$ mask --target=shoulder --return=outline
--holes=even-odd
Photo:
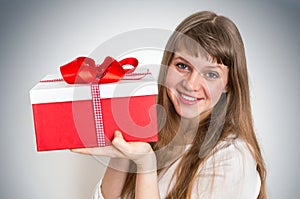
[[[225,171],[229,172],[234,171],[234,173],[241,172],[246,172],[252,170],[256,171],[256,162],[251,152],[251,148],[244,140],[237,138],[228,138],[217,144],[217,145],[213,150],[210,156],[203,162],[202,169],[209,168],[212,166],[217,167],[221,167]]]
[[[252,150],[250,145],[246,143],[243,139],[237,138],[230,138],[230,137],[222,141],[214,148],[212,157],[217,156],[224,155],[233,156],[231,157],[236,159],[240,158],[246,158],[250,160],[254,160],[251,150]]]
[[[224,198],[250,198],[247,196],[255,196],[259,193],[260,181],[259,175],[256,169],[256,162],[252,155],[251,151],[251,147],[243,140],[238,138],[234,139],[229,138],[220,142],[214,149],[211,155],[201,164],[199,168],[196,186],[199,192],[203,194],[207,193],[209,189],[213,195],[217,198],[227,196],[229,196]]]

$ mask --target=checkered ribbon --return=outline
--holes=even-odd
[[[151,73],[148,68],[147,70],[142,72],[138,72],[128,73],[124,75],[123,80],[139,80],[143,78],[147,75],[151,74]],[[55,79],[47,79],[41,80],[38,82],[45,83],[58,82],[62,82],[65,80],[62,78],[57,78]]]
[[[99,84],[91,84],[91,91],[93,104],[95,123],[96,130],[97,142],[98,146],[105,146],[105,139],[103,122],[102,111],[101,100],[100,95]]]
[[[103,120],[102,109],[100,93],[99,84],[96,83],[92,83],[91,86],[91,90],[93,106],[96,131],[97,142],[98,146],[100,146],[101,147],[106,145],[105,140],[104,127]],[[126,80],[137,80],[141,79],[147,75],[152,73],[148,70],[148,68],[146,72],[141,72],[131,73],[127,75],[122,79]]]

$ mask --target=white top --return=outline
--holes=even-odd
[[[259,175],[256,169],[256,163],[248,148],[246,143],[240,139],[230,139],[226,141],[223,141],[215,147],[217,152],[206,160],[199,168],[197,178],[194,185],[191,198],[195,199],[199,198],[204,199],[254,199],[258,198],[261,183]],[[181,159],[178,159],[169,169],[158,177],[158,183],[161,199],[165,198],[169,190],[168,189],[172,176],[177,166]],[[103,199],[100,188],[101,180],[96,187],[93,199]],[[174,182],[171,182],[171,188]]]
[[[62,80],[62,74],[52,74],[45,77],[30,90],[30,96],[31,104],[51,103],[56,102],[65,102],[83,100],[88,100],[92,99],[90,84],[68,84]],[[140,68],[133,73],[128,74],[124,76],[122,80],[112,83],[99,84],[100,95],[102,99],[109,98],[140,96],[155,95],[158,93],[157,82],[152,75],[148,70],[144,68]]]

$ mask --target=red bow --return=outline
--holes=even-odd
[[[126,58],[118,62],[114,58],[107,56],[101,65],[96,65],[94,60],[90,58],[86,57],[79,57],[72,61],[60,67],[60,70],[63,77],[64,81],[70,84],[102,83],[110,83],[119,81],[125,74],[134,71],[138,64],[138,60],[135,58]],[[134,69],[124,69],[123,66],[126,65],[132,65]]]

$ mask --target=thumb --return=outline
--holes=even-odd
[[[115,131],[114,135],[114,139],[112,140],[112,144],[117,148],[122,151],[122,150],[127,149],[128,145],[128,144],[124,139],[121,132],[117,130],[118,131]]]
[[[118,130],[117,129],[114,133],[114,138],[119,138],[123,139],[122,133]]]

